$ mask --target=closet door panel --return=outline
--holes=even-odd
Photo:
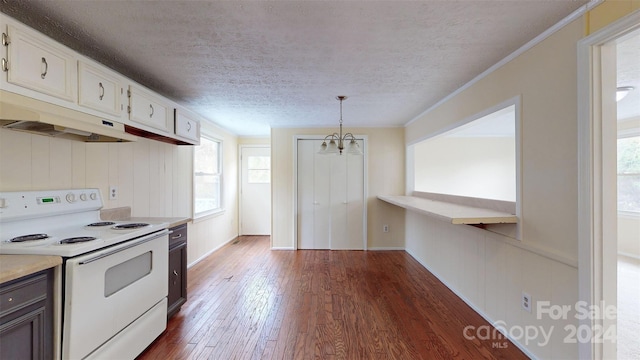
[[[330,180],[331,184],[331,249],[345,249],[349,242],[347,228],[348,230],[347,207],[347,167],[346,154],[341,155],[335,155],[331,156],[331,176]]]
[[[364,249],[364,205],[364,155],[353,155],[347,154],[346,158],[347,166],[347,189],[346,193],[347,201],[347,217],[348,221],[347,232],[347,237],[348,241],[345,245],[345,248],[354,249]],[[362,140],[358,140],[361,149],[365,148]]]
[[[299,141],[297,143],[298,156],[297,160],[298,172],[298,184],[297,193],[298,217],[297,221],[298,245],[298,249],[314,249],[314,212],[315,208],[314,201],[314,191],[313,187],[314,181],[314,156],[312,149],[314,144],[310,141]]]
[[[314,167],[313,171],[314,181],[314,216],[313,227],[314,249],[330,249],[331,223],[331,160],[332,156],[317,154],[317,151],[320,147],[322,141],[307,141],[312,144],[314,160]]]

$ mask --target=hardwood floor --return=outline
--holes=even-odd
[[[470,308],[409,255],[402,251],[323,251],[319,250],[273,251],[269,250],[269,236],[242,237],[222,248],[191,268],[188,273],[188,302],[169,322],[166,331],[138,359],[439,359],[475,359],[479,358],[518,359],[526,357],[516,346],[504,339],[484,340],[466,340],[462,333],[467,325],[478,327],[489,324]]]

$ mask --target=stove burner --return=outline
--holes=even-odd
[[[144,223],[130,223],[126,224],[123,224],[117,225],[111,228],[118,230],[135,229],[136,229],[148,226],[150,224]]]
[[[99,222],[93,223],[86,225],[89,227],[98,227],[114,225],[115,223],[116,222],[112,222],[108,221],[109,222]]]
[[[70,238],[64,239],[59,242],[61,244],[71,244],[84,242],[96,240],[96,238],[94,237],[74,237]]]
[[[13,242],[17,243],[21,242],[30,241],[41,240],[49,238],[50,237],[46,234],[32,234],[28,235],[25,235],[16,237],[9,240],[7,241],[9,242]]]

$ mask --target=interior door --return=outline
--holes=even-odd
[[[323,140],[299,139],[297,143],[297,240],[299,249],[348,249],[353,250],[364,249],[364,155],[352,155],[345,152],[341,155],[323,155],[317,153]],[[363,140],[359,140],[360,148],[364,148]]]
[[[240,235],[271,235],[271,160],[269,147],[241,147],[241,202]]]

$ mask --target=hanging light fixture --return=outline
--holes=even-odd
[[[340,101],[340,110],[339,133],[334,133],[325,137],[318,153],[321,154],[339,154],[341,155],[345,147],[344,144],[348,139],[347,152],[349,154],[358,155],[362,155],[362,151],[360,150],[359,145],[354,135],[351,133],[342,134],[342,126],[343,122],[342,115],[342,102],[348,98],[345,96],[337,96],[336,99]],[[330,142],[327,144],[327,139]]]

